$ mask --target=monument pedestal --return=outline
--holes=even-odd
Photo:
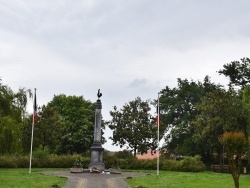
[[[103,147],[99,144],[95,144],[95,142],[91,148],[91,161],[88,168],[90,171],[90,172],[94,170],[92,169],[96,169],[101,171],[105,170],[105,166],[103,162],[103,152],[104,148],[101,148]]]

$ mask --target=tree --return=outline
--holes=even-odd
[[[241,99],[237,93],[232,90],[226,91],[222,89],[218,89],[214,91],[209,93],[200,100],[202,101],[196,105],[197,109],[199,113],[192,122],[191,125],[193,132],[192,138],[196,144],[196,151],[198,151],[202,157],[204,162],[210,162],[213,153],[217,153],[220,154],[220,159],[222,159],[222,154],[223,152],[218,137],[226,131],[242,131],[246,132],[246,127],[247,121],[245,112],[243,108]]]
[[[247,135],[249,138],[250,134],[250,86],[246,86],[243,91],[243,104],[245,111],[246,109],[247,115]],[[248,159],[250,159],[250,144],[248,147]],[[248,160],[248,164],[250,164],[250,160]]]
[[[93,103],[84,99],[83,96],[74,96],[58,95],[53,98],[51,102],[48,103],[47,108],[54,111],[60,115],[65,125],[65,130],[62,137],[59,152],[63,154],[70,153],[68,154],[79,153],[83,153],[89,150],[93,142],[93,135],[94,127],[93,129],[94,121],[95,107]]]
[[[244,88],[250,81],[250,59],[248,58],[242,58],[241,61],[233,61],[230,63],[223,65],[223,67],[224,69],[219,70],[218,73],[221,74],[226,75],[224,76],[229,77],[230,81],[230,85],[240,86]]]
[[[26,112],[27,100],[29,91],[24,88],[20,88],[18,92],[17,93],[13,92],[11,88],[9,86],[1,84],[1,78],[0,81],[0,144],[1,142],[0,150],[0,154],[10,153],[18,153],[22,152],[22,138],[23,120],[23,116]]]
[[[241,167],[242,156],[246,150],[248,143],[244,133],[242,132],[226,132],[219,138],[222,145],[224,146],[227,153],[227,159],[228,157],[230,171],[234,180],[235,188],[239,188],[239,179],[240,175]]]
[[[32,91],[29,89],[23,88],[19,88],[18,92],[14,94],[14,99],[13,101],[16,107],[17,106],[20,110],[21,108],[22,118],[23,119],[27,116],[26,112],[27,113],[26,109],[28,100],[29,97],[30,99],[33,95],[32,96]]]
[[[21,136],[22,131],[21,127],[22,129],[21,123],[16,121],[16,120],[8,116],[5,116],[0,118],[0,154],[10,154],[23,152],[22,151]]]
[[[111,137],[113,144],[120,145],[121,148],[126,145],[133,151],[134,157],[137,152],[144,153],[150,148],[155,150],[156,146],[156,132],[157,130],[155,124],[155,120],[150,113],[150,108],[149,101],[142,101],[140,97],[137,97],[134,101],[130,101],[123,106],[119,111],[115,105],[112,112],[110,110],[110,115],[112,116],[112,120],[107,122],[107,124],[112,131],[113,129],[113,137]]]
[[[47,106],[42,106],[41,112],[39,114],[39,121],[36,127],[39,131],[38,132],[40,142],[43,150],[47,147],[51,153],[58,153],[59,148],[61,144],[63,133],[65,130],[65,125],[62,118],[56,111],[51,108]]]
[[[190,125],[198,113],[196,106],[201,100],[201,98],[209,92],[221,87],[221,86],[210,82],[208,75],[204,79],[203,83],[199,81],[198,82],[192,81],[194,80],[189,81],[186,79],[183,80],[179,78],[178,81],[178,86],[172,89],[171,90],[168,86],[160,92],[161,96],[160,97],[160,122],[160,133],[161,137],[166,133],[164,148],[165,146],[169,152],[173,151],[179,154],[184,155],[194,155],[198,152],[194,150],[195,144],[192,139],[192,129],[190,129]]]

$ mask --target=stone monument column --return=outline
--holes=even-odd
[[[105,169],[105,166],[103,162],[103,152],[104,148],[102,148],[101,141],[101,114],[102,104],[100,98],[102,95],[100,92],[100,88],[98,91],[97,97],[98,95],[98,99],[96,102],[95,116],[94,135],[94,140],[93,144],[91,148],[91,161],[88,168],[91,172],[93,168],[96,168],[102,171]]]

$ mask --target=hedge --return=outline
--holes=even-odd
[[[36,168],[71,168],[74,164],[77,159],[79,159],[80,160],[83,167],[87,167],[90,162],[90,159],[79,155],[55,155],[51,154],[46,156],[40,157],[33,157],[32,160],[32,167]],[[0,156],[0,168],[28,168],[29,166],[29,156]]]
[[[84,157],[80,155],[57,155],[52,154],[48,155],[41,156],[41,155],[33,157],[32,162],[32,167],[45,168],[72,168],[76,160],[81,163],[83,168],[88,168],[90,161],[90,157]],[[109,156],[105,155],[103,159],[106,169],[111,168],[116,168],[136,170],[156,170],[157,163],[157,159],[151,160],[139,160],[135,158],[120,159],[115,156]],[[161,157],[160,164],[160,170],[174,171],[195,172],[205,171],[205,165],[201,161],[199,155],[194,157],[187,157],[179,161],[163,159]],[[29,156],[0,156],[0,168],[29,168]]]

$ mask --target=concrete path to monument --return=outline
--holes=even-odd
[[[130,188],[130,187],[124,180],[127,178],[131,178],[139,176],[143,176],[147,175],[146,173],[128,172],[123,172],[120,174],[108,174],[88,173],[72,173],[65,171],[51,171],[49,172],[45,172],[45,174],[47,174],[52,175],[69,178],[64,188]]]

